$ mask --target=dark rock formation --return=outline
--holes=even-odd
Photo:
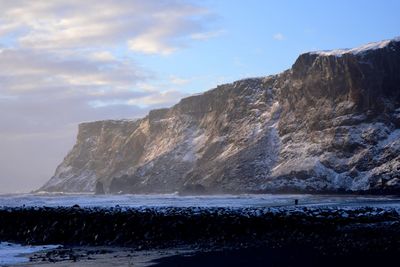
[[[299,247],[308,246],[326,253],[332,252],[339,253],[362,251],[390,251],[396,255],[400,250],[400,241],[399,214],[394,210],[368,207],[355,209],[291,207],[273,208],[165,208],[88,208],[60,207],[56,208],[42,207],[8,208],[3,206],[0,210],[0,240],[29,244],[93,245],[98,246],[129,246],[139,248],[170,247],[187,244],[213,246],[220,247],[230,245],[235,247],[267,245],[269,247],[292,246]]]
[[[105,194],[104,187],[103,183],[99,182],[97,182],[95,190],[95,194],[98,195],[103,195]]]
[[[80,124],[76,145],[57,169],[52,179],[40,189],[47,191],[67,191],[71,192],[94,191],[97,182],[102,182],[107,193],[170,193],[178,191],[188,192],[199,187],[205,193],[280,192],[364,192],[395,193],[400,192],[400,38],[366,45],[355,49],[314,52],[300,55],[291,69],[279,75],[243,80],[223,85],[199,95],[186,98],[171,108],[151,111],[145,118],[134,121],[103,121]]]

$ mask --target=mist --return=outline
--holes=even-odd
[[[1,171],[0,182],[0,193],[16,193],[29,192],[38,188],[52,176],[56,167],[71,148],[74,142],[76,131],[72,129],[69,129],[61,135],[54,135],[49,134],[35,135],[19,137],[7,136],[2,136],[0,143],[1,150],[0,155],[0,167]]]

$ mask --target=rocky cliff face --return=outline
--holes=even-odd
[[[151,111],[145,118],[134,121],[103,121],[80,124],[76,145],[57,169],[55,175],[40,189],[48,191],[84,192],[94,190],[100,182],[109,193],[169,193],[179,191],[185,193],[296,192],[334,192],[343,191],[400,192],[400,38],[376,43],[372,43],[355,49],[314,52],[301,55],[291,69],[275,76],[243,80],[220,86],[201,95],[185,98],[172,108]]]

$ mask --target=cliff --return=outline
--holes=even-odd
[[[170,193],[178,191],[184,193],[304,192],[372,192],[387,193],[400,192],[400,38],[370,44],[354,49],[313,52],[300,55],[292,67],[279,75],[243,80],[223,85],[199,95],[186,98],[171,108],[151,111],[146,117],[135,121],[101,121],[81,124],[75,146],[57,169],[54,176],[39,190],[48,191],[81,192],[93,191],[100,183],[108,193]]]

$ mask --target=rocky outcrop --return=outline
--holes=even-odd
[[[366,45],[355,49],[314,52],[299,56],[292,68],[279,75],[243,80],[223,85],[199,95],[186,98],[171,108],[151,111],[145,118],[134,121],[104,121],[80,124],[76,145],[57,169],[54,176],[40,190],[79,192],[95,190],[96,183],[100,182],[108,193],[170,193],[178,191],[184,193],[299,192],[400,192],[400,38]]]
[[[297,250],[305,246],[324,252],[335,252],[335,256],[344,253],[352,254],[357,251],[370,252],[391,252],[390,255],[398,255],[400,248],[400,230],[399,226],[400,214],[393,209],[372,208],[368,207],[351,209],[335,208],[303,207],[299,208],[289,207],[274,208],[256,207],[241,208],[207,207],[186,207],[131,208],[127,207],[103,208],[81,208],[77,205],[72,207],[0,207],[0,238],[11,242],[27,244],[57,244],[66,245],[68,250],[74,246],[101,246],[130,247],[138,249],[173,248],[185,246],[210,247],[242,247],[267,245],[271,248],[285,246],[293,248]],[[61,266],[71,266],[70,261]],[[311,258],[317,253],[314,249]],[[239,265],[222,265],[226,266],[241,266]]]

